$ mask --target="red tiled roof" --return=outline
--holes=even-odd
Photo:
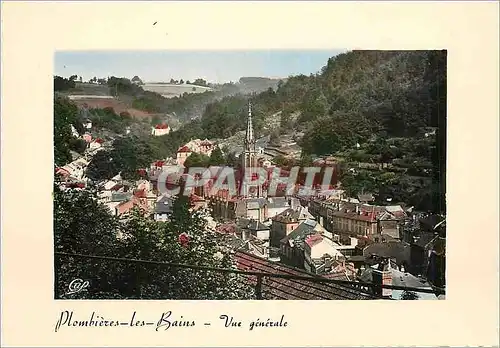
[[[138,198],[147,198],[147,196],[145,192],[145,189],[140,189],[142,190],[137,190],[134,192],[134,196]]]
[[[359,214],[355,212],[334,211],[332,215],[338,217],[342,217],[354,220],[372,222],[376,222],[376,213],[370,213],[362,214],[364,213]]]
[[[96,143],[102,144],[104,141],[103,139],[99,138],[98,138],[94,140]]]
[[[165,161],[159,160],[155,162],[154,161],[154,165],[157,167],[162,167],[165,163]]]
[[[268,278],[264,277],[262,284],[262,294],[264,299],[275,300],[351,300],[373,299],[373,297],[360,291],[345,285],[341,285],[330,283],[322,283],[303,280],[276,278]],[[313,275],[284,265],[272,262],[242,251],[236,251],[235,256],[238,269],[242,270],[278,274],[285,274],[301,276],[309,276],[314,279]],[[256,276],[248,276],[247,280],[252,286],[256,284]]]
[[[166,124],[159,124],[155,126],[155,129],[167,129],[170,127]]]
[[[190,148],[186,146],[181,146],[183,147],[179,148],[177,152],[184,153],[192,152]]]

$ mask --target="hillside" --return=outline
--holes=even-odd
[[[330,58],[319,73],[308,76],[302,75],[290,77],[275,89],[269,89],[252,96],[256,132],[258,136],[269,134],[269,117],[281,111],[280,134],[289,134],[293,131],[303,131],[304,135],[299,143],[304,157],[334,155],[345,159],[346,171],[341,178],[345,188],[352,195],[369,190],[379,193],[380,200],[385,197],[415,205],[424,210],[444,210],[445,169],[440,164],[445,163],[446,127],[446,51],[353,51]],[[184,125],[179,131],[165,137],[167,156],[187,138],[228,138],[245,129],[248,96],[237,95],[223,98],[207,105],[200,119]],[[393,169],[376,172],[366,169],[360,169],[354,174],[346,169],[360,164],[367,168],[392,165]],[[426,134],[437,134],[426,139]]]

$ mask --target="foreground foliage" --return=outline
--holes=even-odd
[[[189,201],[185,196],[175,200],[173,219],[167,223],[159,222],[146,218],[137,211],[132,214],[126,222],[120,222],[108,212],[106,207],[96,202],[95,193],[88,191],[61,191],[55,187],[54,198],[54,227],[55,251],[70,253],[117,257],[223,268],[232,268],[232,262],[229,254],[218,246],[215,233],[206,230],[206,223],[201,212],[193,213],[189,210]],[[246,286],[242,278],[234,274],[209,271],[163,267],[139,263],[133,263],[65,257],[55,255],[55,298],[123,299],[244,299],[253,297],[253,289]],[[90,281],[88,291],[67,295],[69,283],[76,278]]]

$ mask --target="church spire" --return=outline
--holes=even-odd
[[[253,128],[252,117],[252,113],[251,104],[249,101],[248,109],[248,113],[247,126],[245,142],[247,144],[251,144],[255,142]]]

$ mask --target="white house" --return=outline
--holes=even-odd
[[[187,146],[183,146],[177,150],[177,164],[181,166],[182,166],[187,158],[192,154],[192,150],[188,147]]]
[[[83,127],[88,130],[91,130],[92,126],[92,122],[88,119],[86,119],[83,123]]]
[[[62,170],[66,171],[69,175],[71,177],[76,179],[81,180],[85,178],[85,171],[89,163],[86,159],[82,157],[62,167]]]
[[[171,129],[167,124],[159,124],[153,127],[152,128],[152,135],[155,136],[162,136],[170,133]]]
[[[344,255],[336,248],[336,243],[323,235],[319,234],[315,234],[306,238],[304,245],[304,267],[308,272],[319,273],[320,268],[324,268],[328,261],[345,259]]]

